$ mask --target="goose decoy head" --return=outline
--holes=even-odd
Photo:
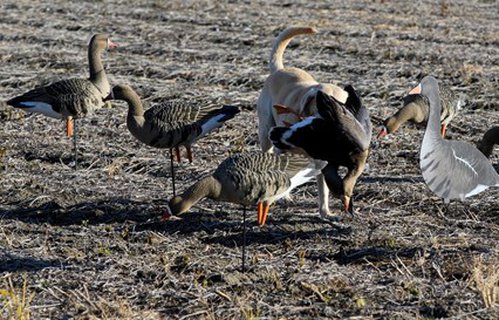
[[[104,101],[115,100],[126,100],[127,97],[134,91],[130,86],[122,84],[117,84],[119,85],[114,86],[111,91],[109,95],[105,98],[104,97]]]
[[[111,41],[110,37],[106,34],[100,33],[101,34],[96,34],[92,37],[90,41],[90,46],[92,47],[96,46],[95,47],[101,50],[104,50],[109,49],[107,50],[113,49],[118,47],[117,43]]]

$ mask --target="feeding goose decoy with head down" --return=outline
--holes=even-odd
[[[403,107],[396,112],[396,113],[385,120],[377,136],[378,139],[383,137],[398,130],[404,123],[408,121],[419,124],[424,123],[428,120],[429,112],[429,105],[427,97],[417,94],[403,96]],[[441,127],[441,133],[442,137],[445,137],[448,124],[450,123],[459,112],[463,103],[462,99],[458,98],[452,91],[446,87],[442,87],[441,91],[442,105],[442,113],[440,117]]]
[[[246,206],[257,205],[257,222],[261,227],[265,224],[270,205],[277,200],[288,196],[293,189],[310,180],[320,173],[326,162],[314,160],[295,154],[287,154],[277,155],[272,153],[250,152],[244,152],[227,157],[218,167],[213,174],[200,180],[187,189],[182,195],[173,197],[170,201],[163,216],[163,220],[168,220],[171,216],[184,213],[203,198],[209,198],[216,201],[229,202],[243,205],[243,235],[242,258],[242,271],[245,272],[245,264]]]
[[[495,127],[490,128],[483,136],[482,140],[478,143],[478,148],[488,159],[492,153],[494,146],[495,145],[499,145],[499,126],[495,126]]]
[[[170,149],[171,155],[171,160],[173,191],[175,196],[175,186],[172,148],[176,151],[177,159],[180,162],[180,154],[179,147],[183,146],[186,148],[189,161],[192,162],[192,158],[191,145],[214,129],[222,126],[224,122],[231,119],[240,112],[239,108],[235,106],[204,106],[188,104],[177,101],[167,101],[153,106],[144,112],[143,105],[140,98],[134,90],[128,85],[116,85],[112,90],[111,94],[104,100],[122,100],[127,102],[129,106],[127,118],[127,126],[132,135],[137,139],[147,145],[158,148],[166,148]]]
[[[317,92],[317,106],[320,117],[309,117],[289,127],[275,127],[270,131],[269,136],[274,146],[280,150],[300,149],[313,158],[327,161],[327,165],[322,171],[326,179],[328,187],[334,194],[342,199],[345,210],[352,214],[354,213],[353,202],[353,190],[357,180],[363,171],[368,157],[372,127],[367,107],[363,106],[359,97],[352,86],[348,86],[344,88],[348,95],[346,102],[342,103],[321,91]],[[344,178],[338,175],[339,166],[347,167],[348,171]]]
[[[259,225],[264,226],[270,205],[277,200],[287,196],[295,188],[315,177],[325,165],[325,162],[312,160],[301,155],[293,154],[287,154],[277,155],[272,153],[250,152],[243,152],[228,157],[220,164],[213,174],[202,179],[187,189],[182,195],[174,197],[170,200],[168,209],[163,218],[168,218],[171,214],[176,215],[186,212],[199,201],[205,197],[218,201],[240,204],[244,206],[257,205],[258,212],[257,219]]]
[[[67,136],[74,136],[75,160],[75,167],[76,169],[77,155],[76,133],[73,127],[73,120],[83,117],[104,105],[103,99],[109,95],[111,89],[101,59],[102,51],[117,47],[106,34],[95,34],[91,39],[88,48],[88,56],[90,75],[88,79],[77,78],[62,80],[43,87],[39,87],[7,101],[7,104],[28,112],[40,113],[53,118],[66,120],[66,130]]]
[[[442,139],[439,131],[440,127],[440,116],[441,108],[438,83],[434,77],[427,76],[409,93],[422,94],[428,98],[430,107],[429,116],[420,151],[420,164],[424,180],[429,189],[444,199],[445,204],[454,199],[463,200],[468,197],[478,194],[490,187],[499,186],[499,176],[485,156],[470,143]]]

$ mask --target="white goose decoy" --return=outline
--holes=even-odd
[[[229,105],[223,106],[209,106],[195,105],[174,101],[166,101],[162,103],[154,105],[145,112],[140,98],[136,92],[128,85],[117,85],[112,88],[111,94],[104,100],[119,100],[126,101],[129,106],[129,111],[127,117],[127,126],[132,135],[138,140],[147,145],[157,148],[169,148],[170,152],[174,149],[176,153],[178,162],[180,159],[180,154],[179,147],[183,146],[186,148],[189,161],[192,162],[192,158],[191,145],[195,142],[215,129],[220,127],[227,121],[235,117],[240,111],[238,107]],[[175,196],[175,183],[174,176],[173,155],[171,158],[173,193]]]
[[[187,211],[200,200],[206,197],[218,201],[235,203],[247,206],[256,204],[258,212],[257,219],[260,226],[264,226],[270,205],[277,200],[288,196],[293,189],[315,177],[327,163],[323,161],[315,161],[296,154],[287,154],[277,155],[272,153],[250,152],[244,152],[227,157],[218,167],[213,174],[202,179],[187,189],[182,195],[172,198],[163,218],[167,219],[171,215],[181,214]]]
[[[74,136],[75,154],[75,162],[77,157],[76,148],[76,135],[74,131],[72,119],[81,118],[88,114],[93,112],[104,105],[103,99],[109,95],[111,88],[101,60],[101,53],[106,49],[111,49],[117,47],[106,34],[95,34],[90,41],[88,49],[88,55],[90,75],[88,79],[77,78],[62,80],[43,87],[39,87],[7,101],[7,104],[28,112],[40,113],[52,118],[61,119],[66,119],[66,128],[67,136]]]
[[[439,131],[440,127],[440,117],[441,107],[437,80],[431,76],[426,76],[409,94],[421,94],[429,98],[430,112],[420,151],[420,164],[424,180],[429,189],[444,199],[445,204],[454,198],[462,201],[466,198],[477,194],[490,187],[499,186],[499,176],[485,156],[470,143],[442,139]]]

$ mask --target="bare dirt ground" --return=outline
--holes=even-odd
[[[41,116],[29,116],[2,107],[0,125],[0,285],[0,318],[8,317],[13,298],[6,292],[21,294],[24,281],[30,301],[25,307],[33,319],[268,319],[373,318],[408,319],[420,318],[497,319],[499,315],[497,301],[499,273],[499,190],[489,190],[465,201],[445,205],[423,184],[417,157],[424,128],[409,125],[383,141],[373,141],[369,166],[357,185],[355,199],[359,215],[354,220],[341,213],[340,200],[331,198],[331,209],[338,219],[321,220],[318,214],[315,182],[295,190],[294,201],[273,205],[266,227],[257,228],[253,209],[249,212],[248,251],[249,271],[240,273],[242,217],[240,206],[203,201],[180,219],[162,223],[158,219],[171,195],[168,151],[146,147],[132,138],[125,125],[127,105],[115,101],[112,108],[103,109],[80,122],[80,170],[72,169],[72,141],[64,136],[64,123]],[[37,86],[65,78],[88,75],[87,44],[93,32],[108,32],[121,47],[103,56],[111,84],[126,83],[134,87],[148,104],[164,98],[181,98],[197,103],[228,103],[241,105],[244,109],[230,124],[194,145],[195,162],[183,161],[178,168],[178,189],[182,190],[212,170],[229,154],[246,149],[258,149],[255,102],[268,71],[267,62],[273,37],[288,25],[313,25],[321,31],[319,35],[297,38],[285,52],[285,64],[305,68],[321,81],[354,85],[370,110],[374,127],[401,105],[401,98],[425,74],[432,74],[466,98],[466,107],[450,126],[448,138],[476,143],[488,127],[499,124],[499,9],[497,1],[290,1],[275,5],[266,1],[51,1],[3,0],[0,4],[0,100],[5,100]],[[490,161],[499,163],[498,147]]]

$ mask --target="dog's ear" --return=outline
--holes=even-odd
[[[346,108],[350,110],[353,114],[357,114],[359,110],[362,106],[362,103],[360,97],[357,93],[355,89],[351,85],[347,85],[344,89],[348,94],[348,97],[345,103]]]

